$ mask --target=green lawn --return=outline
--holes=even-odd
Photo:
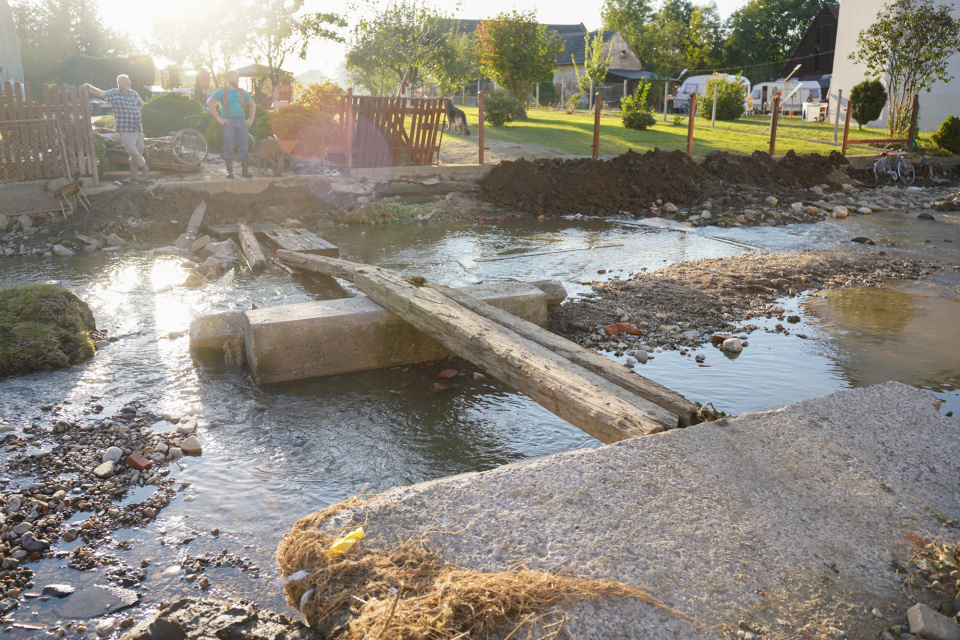
[[[501,127],[485,126],[485,139],[490,140],[554,148],[564,153],[583,156],[591,153],[594,115],[580,112],[569,115],[563,111],[529,110],[527,122],[514,122]],[[624,129],[620,115],[602,114],[600,128],[601,155],[619,155],[630,149],[641,153],[658,147],[663,150],[686,150],[687,122],[684,117],[681,124],[674,124],[674,115],[669,115],[665,124],[661,113],[657,115],[657,124],[643,132]],[[696,119],[693,154],[700,156],[716,150],[749,155],[757,150],[769,151],[770,116],[755,116],[731,121],[717,121],[716,129],[711,127],[709,117]],[[802,122],[799,116],[787,116],[779,119],[776,155],[782,155],[791,149],[798,153],[819,153],[825,155],[841,146],[832,144],[833,124]],[[851,126],[850,140],[885,137],[885,131],[876,129],[859,131]],[[477,107],[465,107],[469,123],[477,123]],[[863,149],[847,149],[850,155],[876,153]],[[929,146],[929,134],[920,134],[921,143]],[[838,137],[842,142],[843,129],[841,122]]]

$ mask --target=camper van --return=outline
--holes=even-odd
[[[774,99],[779,91],[783,95],[782,112],[800,112],[804,102],[820,102],[822,98],[820,84],[816,81],[805,81],[791,80],[787,82],[781,81],[760,83],[754,86],[750,95],[752,100],[754,113],[769,113],[772,108]],[[790,96],[789,100],[785,99]]]
[[[682,113],[689,113],[690,107],[690,97],[695,93],[703,95],[705,91],[707,83],[715,75],[728,80],[736,79],[736,76],[728,74],[713,74],[707,75],[692,76],[683,80],[681,86],[676,93],[673,102],[673,110]],[[744,86],[745,106],[746,111],[747,105],[746,99],[750,94],[751,86],[750,81],[742,77],[740,79]]]

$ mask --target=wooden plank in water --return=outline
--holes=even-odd
[[[541,346],[457,304],[435,289],[406,281],[400,274],[375,267],[365,267],[354,272],[354,281],[358,288],[376,302],[399,316],[462,357],[483,367],[487,372],[531,398],[555,414],[605,443],[656,433],[676,424],[664,425],[638,408],[645,401],[629,402],[623,398],[634,395]]]
[[[347,280],[353,282],[355,271],[367,265],[360,263],[332,258],[320,255],[309,255],[279,249],[276,253],[277,258],[286,264],[303,270],[320,273]]]
[[[307,254],[315,254],[335,258],[339,256],[338,248],[315,234],[304,229],[287,229],[279,228],[263,231],[264,235],[279,249]]]
[[[217,225],[207,225],[207,229],[211,232],[219,236],[239,236],[239,224],[219,224]],[[262,234],[269,230],[281,229],[277,224],[270,222],[264,223],[251,223],[247,225],[253,232]]]
[[[202,225],[202,221],[206,210],[207,205],[205,201],[201,201],[196,207],[188,222],[186,233],[196,238]]]
[[[262,270],[266,267],[266,260],[258,241],[257,241],[253,231],[246,225],[239,225],[239,237],[246,261],[252,272],[256,273]]]

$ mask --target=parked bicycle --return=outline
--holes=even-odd
[[[876,184],[889,184],[898,179],[908,186],[914,183],[915,177],[915,171],[913,165],[905,155],[901,154],[895,155],[891,160],[889,152],[883,152],[875,161],[873,167],[873,171],[875,178]]]
[[[178,163],[190,165],[198,165],[206,158],[208,146],[205,138],[199,129],[203,120],[200,116],[187,116],[183,121],[185,127],[164,137],[154,138],[145,138],[144,143],[144,156],[150,159],[163,161],[172,160]]]

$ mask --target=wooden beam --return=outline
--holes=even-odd
[[[605,443],[609,443],[662,431],[666,428],[624,399],[625,389],[613,390],[614,385],[551,351],[460,306],[435,289],[406,281],[400,274],[375,267],[365,267],[354,271],[354,281],[358,288],[373,300],[462,357],[482,367],[490,374],[528,396],[552,412]]]
[[[239,224],[239,237],[241,246],[243,249],[246,261],[252,271],[256,273],[263,270],[266,266],[266,260],[262,250],[252,230],[247,225]]]
[[[321,273],[353,282],[356,271],[366,266],[360,263],[313,254],[304,254],[287,250],[277,249],[276,254],[277,258],[284,263],[306,271]]]
[[[191,236],[196,237],[199,232],[207,205],[205,201],[201,201],[195,209],[188,223],[186,233],[190,234]]]
[[[600,354],[543,329],[535,324],[506,312],[455,288],[430,283],[429,286],[466,308],[540,345],[580,366],[676,415],[679,419],[676,426],[688,426],[699,422],[697,416],[698,408],[681,394],[638,374],[629,372],[623,367]]]

